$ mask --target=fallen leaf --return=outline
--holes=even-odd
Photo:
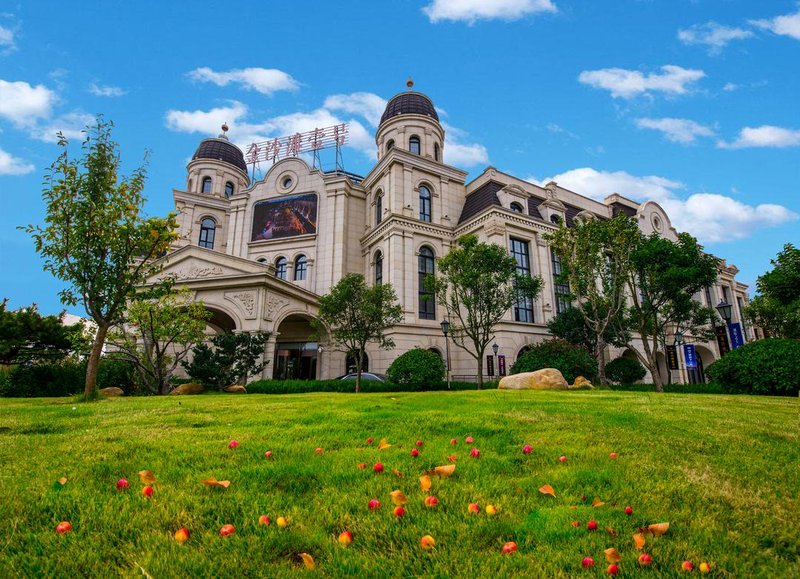
[[[618,551],[614,548],[609,548],[604,551],[607,561],[611,563],[617,563],[621,561],[621,556]]]
[[[578,507],[576,506],[570,506],[569,508],[572,510],[577,510]]]
[[[420,477],[419,478],[421,490],[426,491],[430,489],[431,487],[431,480],[429,476],[425,475],[424,475]]]
[[[546,484],[539,488],[539,492],[546,495],[550,495],[554,497],[556,496],[554,490],[552,486],[548,484]]]
[[[215,478],[209,478],[202,481],[205,485],[209,486],[213,486],[222,487],[227,489],[230,485],[230,481],[225,480],[219,481]]]
[[[299,555],[303,562],[306,568],[311,569],[315,569],[315,562],[312,556],[307,553],[300,553]]]
[[[434,470],[435,474],[443,478],[446,478],[452,475],[456,467],[455,463],[449,465],[441,466],[437,466]]]
[[[388,443],[386,438],[383,438],[379,443],[378,448],[379,450],[383,450],[391,447],[392,445]]]
[[[140,479],[141,483],[147,485],[151,485],[156,483],[156,479],[152,471],[148,470],[142,470],[138,472]]]
[[[574,527],[578,527],[580,526],[580,522],[576,520],[575,520],[571,522],[571,525]]]
[[[652,535],[656,536],[660,536],[666,533],[669,527],[670,523],[666,522],[667,523],[661,523],[648,525],[647,529]]]
[[[393,469],[392,472],[393,474],[399,478],[403,478],[403,474],[399,471],[397,469]]]
[[[58,483],[63,486],[68,482],[68,479],[65,477],[63,477],[57,480]]]
[[[644,548],[646,540],[644,534],[640,533],[637,533],[633,535],[633,537],[635,546],[638,550],[642,550]]]
[[[599,507],[604,505],[605,503],[602,501],[597,497],[596,496],[592,502],[592,506],[595,507]]]
[[[407,497],[402,491],[398,489],[391,492],[390,494],[392,498],[393,503],[398,506],[403,505],[407,503]]]
[[[452,463],[456,462],[457,458],[457,456],[456,454],[452,454],[448,456],[448,461]]]
[[[606,528],[607,532],[613,536],[617,536],[618,534],[619,533],[612,528],[610,527]]]

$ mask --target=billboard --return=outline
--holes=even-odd
[[[253,221],[251,241],[256,241],[278,239],[316,233],[317,227],[317,198],[316,194],[311,193],[273,199],[256,203],[253,208]]]

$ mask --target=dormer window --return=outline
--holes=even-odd
[[[412,154],[421,155],[421,142],[418,136],[415,135],[409,138],[409,150]]]
[[[234,185],[231,181],[227,181],[225,184],[224,193],[226,198],[227,198],[231,197],[234,193]]]
[[[201,190],[202,193],[211,193],[212,191],[212,181],[211,177],[204,177],[202,181],[202,185]]]
[[[518,213],[523,213],[524,211],[523,207],[520,203],[516,202],[512,202],[510,205],[510,208],[513,212]]]
[[[561,215],[556,214],[552,214],[550,218],[550,222],[556,225],[561,225],[563,222]]]

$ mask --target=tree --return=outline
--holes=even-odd
[[[183,361],[182,364],[190,376],[208,385],[212,385],[220,389],[239,383],[246,383],[248,375],[259,373],[269,362],[263,359],[264,347],[270,336],[269,332],[256,331],[258,332],[226,332],[215,335],[211,340],[212,347],[204,343],[199,344],[192,349],[193,356],[191,362]]]
[[[477,360],[478,389],[483,385],[483,358],[489,343],[494,340],[494,329],[514,304],[524,299],[534,300],[541,290],[542,284],[541,278],[518,273],[516,260],[506,249],[496,244],[479,242],[477,236],[470,234],[459,238],[456,247],[438,261],[439,275],[429,275],[425,282],[427,288],[436,294],[438,302],[444,307],[451,322],[451,334],[455,343]]]
[[[45,226],[29,225],[24,228],[33,238],[36,250],[44,259],[44,269],[68,285],[60,293],[61,302],[68,305],[82,304],[87,314],[97,325],[87,367],[84,396],[87,401],[95,396],[99,361],[109,328],[122,322],[126,301],[134,296],[137,287],[158,270],[153,259],[165,252],[176,237],[177,222],[173,213],[162,219],[142,217],[146,171],[144,166],[135,169],[129,177],[119,177],[120,159],[118,144],[111,137],[112,124],[98,117],[95,125],[87,128],[81,157],[74,159],[68,155],[67,140],[59,133],[59,145],[63,150],[45,176],[43,196],[46,206]]]
[[[80,323],[68,326],[63,325],[64,312],[59,316],[50,315],[46,316],[41,315],[36,304],[16,310],[7,310],[8,299],[4,299],[0,305],[0,365],[9,365],[29,362],[56,361],[81,348],[83,341],[83,324]]]
[[[575,306],[582,314],[586,325],[596,337],[594,354],[598,362],[598,381],[606,386],[605,365],[606,334],[619,318],[625,305],[626,297],[624,292],[630,266],[630,258],[634,243],[640,233],[636,223],[628,216],[620,215],[610,219],[587,218],[576,222],[573,227],[562,226],[556,231],[544,236],[562,262],[565,274],[575,299]]]
[[[403,317],[402,310],[391,284],[377,284],[367,288],[363,275],[351,273],[344,276],[328,293],[320,298],[319,318],[311,321],[319,335],[327,330],[333,345],[344,349],[354,355],[357,371],[355,392],[360,392],[361,376],[366,345],[371,342],[376,342],[381,348],[390,349],[394,347],[393,339],[385,335],[385,331],[401,321]]]
[[[693,296],[716,281],[719,260],[710,254],[705,253],[695,238],[686,233],[679,234],[676,243],[654,233],[648,236],[640,235],[631,257],[632,266],[628,274],[627,286],[632,305],[629,309],[630,326],[637,332],[642,341],[644,352],[632,348],[644,366],[650,371],[656,390],[662,393],[664,381],[658,370],[657,353],[665,349],[668,332],[680,331],[701,340],[713,339],[711,324],[715,317],[715,311],[695,300]]]
[[[786,244],[775,260],[770,260],[774,268],[758,278],[756,286],[759,293],[745,308],[745,316],[753,324],[760,327],[769,335],[774,337],[800,339],[800,251],[791,244]]]
[[[563,339],[592,353],[596,352],[596,345],[597,339],[596,335],[586,324],[584,316],[578,308],[572,306],[553,317],[547,324],[548,330],[554,337]],[[627,345],[630,340],[630,336],[625,327],[623,311],[619,313],[619,319],[611,321],[603,336],[604,342],[620,347]],[[595,314],[590,309],[588,317],[594,318]],[[587,310],[592,306],[586,305]]]
[[[142,384],[155,394],[167,394],[170,389],[170,378],[194,345],[203,340],[206,321],[210,316],[202,302],[195,302],[187,288],[174,292],[170,291],[154,297],[138,296],[128,304],[124,323],[109,333],[109,340],[116,350],[112,355],[131,363],[136,371]]]

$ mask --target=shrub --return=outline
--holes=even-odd
[[[355,393],[355,380],[260,380],[249,383],[246,387],[249,394],[289,394],[319,392]],[[361,391],[365,393],[397,392],[412,391],[412,387],[385,382],[371,381],[363,380],[361,386]],[[451,382],[452,391],[473,390],[477,389],[477,384],[468,382]],[[426,390],[447,390],[447,383],[443,381],[427,385]],[[485,388],[492,387],[493,383],[484,383]]]
[[[642,380],[646,374],[646,369],[638,360],[630,358],[620,357],[606,364],[606,375],[609,380],[615,383],[622,384],[622,383],[631,384]]]
[[[185,360],[181,363],[191,378],[199,381],[205,385],[222,389],[261,371],[267,363],[263,358],[264,347],[271,333],[258,331],[235,333],[227,332],[214,335],[211,339],[211,346],[204,343],[194,347],[191,361]]]
[[[723,390],[730,393],[743,393],[767,395],[797,396],[800,389],[800,340],[771,338],[752,342],[726,354],[707,368],[706,372],[712,381],[720,385]]]
[[[511,369],[512,374],[535,371],[545,368],[554,368],[559,370],[567,381],[572,383],[577,376],[583,376],[591,381],[597,377],[597,363],[594,357],[584,350],[564,340],[556,339],[543,342],[532,347],[515,361]]]
[[[5,372],[5,378],[0,378],[0,397],[58,397],[69,396],[82,392],[85,384],[86,362],[66,359],[57,362],[19,365]],[[132,368],[127,363],[115,360],[101,359],[98,371],[97,387],[102,388],[113,386],[121,388],[129,395],[135,392]]]
[[[439,384],[445,379],[446,371],[445,365],[440,356],[432,351],[414,347],[394,360],[387,370],[387,376],[389,381],[413,390],[424,390],[429,389]]]
[[[686,394],[724,394],[723,390],[718,384],[710,383],[681,384],[671,383],[666,383],[662,385],[665,393]],[[655,392],[655,385],[646,383],[637,383],[635,384],[627,383],[613,385],[613,390],[618,391],[645,392]]]

